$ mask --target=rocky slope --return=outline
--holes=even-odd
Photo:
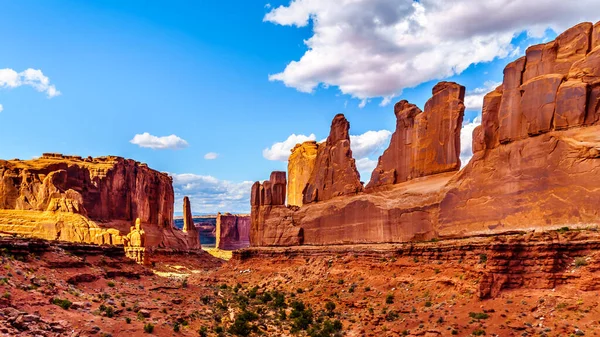
[[[371,180],[364,192],[358,187],[349,194],[347,172],[356,171],[350,153],[346,152],[314,165],[313,177],[327,173],[326,185],[329,190],[326,199],[315,198],[313,183],[306,184],[303,207],[252,207],[252,231],[257,230],[260,241],[251,240],[252,246],[274,246],[298,244],[321,244],[400,242],[445,237],[455,237],[539,228],[558,228],[562,226],[583,226],[600,223],[600,214],[597,209],[600,198],[600,54],[597,38],[600,24],[582,23],[568,30],[549,43],[528,48],[525,56],[505,67],[503,84],[484,98],[482,125],[475,129],[473,136],[474,157],[459,173],[459,137],[464,108],[464,88],[457,84],[443,82],[435,86],[423,112],[417,107],[403,100],[395,105],[397,127],[389,147],[380,158]],[[346,128],[332,128],[329,139],[344,139]]]
[[[185,241],[172,227],[174,195],[171,176],[151,169],[144,164],[119,157],[84,158],[57,154],[46,154],[35,160],[0,160],[0,231],[24,236],[48,239],[101,244],[122,244],[121,235],[126,234],[136,218],[140,218],[147,233],[149,247],[169,246],[175,248],[186,246]]]

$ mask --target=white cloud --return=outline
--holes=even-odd
[[[501,82],[487,81],[484,83],[484,87],[477,88],[466,94],[464,102],[466,109],[475,110],[481,110],[483,103],[483,99],[486,94],[492,91],[497,87],[502,84]]]
[[[598,13],[589,9],[598,7],[597,0],[566,1],[562,0],[548,0],[526,1],[502,0],[485,1],[477,0],[420,0],[292,0],[289,5],[272,8],[262,20],[281,25],[303,27],[312,22],[312,35],[305,43],[308,49],[301,58],[290,62],[283,71],[269,76],[270,81],[281,81],[287,86],[303,92],[312,92],[317,86],[338,86],[341,92],[361,100],[360,106],[365,106],[367,98],[382,97],[384,106],[405,88],[415,86],[426,81],[445,78],[460,73],[471,65],[509,56],[517,50],[511,41],[515,35],[526,30],[531,37],[542,37],[547,28],[559,32],[583,20],[598,20]]]
[[[461,145],[460,160],[461,158],[461,166],[465,166],[471,158],[473,154],[472,149],[472,135],[475,128],[481,124],[481,116],[479,115],[472,121],[466,121],[463,125],[461,129],[460,139]]]
[[[282,142],[278,142],[274,143],[271,147],[263,150],[263,157],[269,160],[286,161],[288,160],[292,148],[297,144],[302,143],[306,141],[313,140],[313,142],[316,138],[315,134],[308,135],[310,136],[291,134],[286,140]]]
[[[204,155],[204,159],[209,160],[213,160],[217,158],[218,156],[218,154],[214,152],[209,152]]]
[[[195,213],[238,212],[249,212],[250,206],[250,195],[253,182],[249,181],[237,182],[239,183],[224,180],[220,180],[212,176],[208,176],[193,174],[170,174],[173,178],[173,183],[176,203],[175,210],[179,212],[182,208],[182,198],[187,195],[190,199],[192,210]]]
[[[3,106],[4,105],[0,104],[0,112],[4,111],[3,110]]]
[[[187,142],[181,138],[175,135],[157,137],[146,132],[142,134],[136,134],[130,142],[144,148],[159,149],[180,149],[184,148],[188,146]]]
[[[392,134],[389,130],[380,130],[378,131],[368,131],[360,135],[350,135],[350,142],[352,151],[355,158],[362,158],[370,156],[376,153],[381,152],[389,145],[389,140]]]
[[[21,72],[16,72],[15,70],[8,68],[0,69],[0,88],[6,88],[10,89],[25,85],[30,86],[37,90],[37,91],[46,93],[48,98],[52,98],[60,95],[62,93],[57,90],[55,86],[50,84],[49,78],[43,74],[42,70],[29,68]]]
[[[377,165],[378,161],[365,157],[364,158],[356,159],[356,166],[361,178],[361,181],[367,183],[370,179],[373,171]]]

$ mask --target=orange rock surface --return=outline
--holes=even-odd
[[[288,160],[288,175],[287,198],[287,205],[292,206],[302,206],[303,202],[303,191],[309,181],[310,178],[315,166],[317,157],[318,145],[315,141],[308,141],[301,144],[297,144],[291,151],[291,154]]]
[[[416,241],[440,237],[457,237],[519,230],[600,224],[600,87],[600,46],[596,45],[598,24],[582,23],[559,35],[555,41],[528,48],[526,55],[506,66],[502,85],[484,97],[482,123],[473,133],[473,158],[461,171],[453,172],[458,166],[459,130],[462,119],[464,87],[443,82],[435,87],[423,113],[415,106],[403,100],[394,106],[398,124],[389,147],[381,158],[366,191],[349,195],[341,195],[298,207],[263,210],[253,208],[253,226],[264,232],[262,241],[252,241],[252,246],[275,246],[301,243],[311,245]],[[352,160],[347,160],[335,172],[353,171]],[[334,176],[328,180],[329,185],[339,186],[344,177]],[[425,123],[420,118],[430,116]]]
[[[465,108],[464,103],[465,88],[455,83],[447,82],[440,82],[432,89],[433,97],[426,103],[424,113],[415,105],[403,100],[395,105],[394,110],[397,119],[396,130],[392,136],[390,145],[380,158],[367,187],[373,187],[399,183],[423,176],[452,171],[457,171],[460,167],[460,132]]]
[[[307,184],[303,192],[303,204],[319,201],[328,200],[336,196],[354,194],[362,190],[362,186],[359,174],[356,168],[355,161],[352,156],[349,133],[350,124],[343,114],[339,114],[334,117],[332,122],[329,136],[324,144],[319,145],[315,165]]]
[[[0,231],[30,237],[100,244],[123,244],[122,235],[126,234],[136,218],[140,218],[148,238],[148,247],[186,247],[185,239],[172,228],[174,194],[171,176],[151,169],[145,164],[118,157],[85,158],[55,154],[45,154],[41,157],[33,160],[0,160]]]

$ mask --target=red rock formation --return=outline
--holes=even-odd
[[[183,200],[183,220],[184,222],[182,230],[185,237],[186,237],[187,249],[201,249],[201,245],[200,241],[199,232],[194,223],[191,208],[189,197],[185,196]]]
[[[458,235],[462,233],[491,232],[514,229],[600,222],[596,205],[600,202],[600,181],[597,174],[600,170],[600,145],[598,109],[598,97],[600,73],[600,48],[591,49],[592,23],[582,23],[559,35],[555,41],[529,48],[526,56],[507,66],[501,91],[489,94],[484,102],[483,138],[490,141],[483,144],[484,149],[478,147],[472,160],[450,183],[450,189],[440,205],[439,234],[444,235]],[[498,97],[501,101],[497,122],[495,113],[485,113],[496,109]],[[479,138],[476,130],[473,138]],[[492,140],[500,138],[500,144]]]
[[[287,200],[287,204],[291,206],[302,206],[303,202],[303,192],[310,178],[315,166],[317,157],[318,145],[315,141],[308,141],[301,144],[298,144],[291,150],[291,154],[288,160],[288,177]]]
[[[280,221],[280,218],[287,212],[288,208],[284,205],[285,197],[286,176],[284,172],[275,171],[271,173],[271,179],[263,182],[255,182],[252,187],[251,194],[251,215],[250,238],[251,245],[258,246],[299,245],[302,241],[302,233],[301,228],[294,226],[292,223]]]
[[[362,187],[359,174],[356,168],[355,161],[352,157],[352,152],[350,146],[350,142],[349,131],[350,125],[343,114],[339,114],[334,117],[331,126],[330,133],[325,143],[318,148],[315,166],[303,192],[303,203],[307,204],[312,202],[328,200],[334,197],[344,195],[355,194],[361,191]]]
[[[216,247],[225,250],[233,250],[245,248],[250,246],[250,226],[251,220],[249,215],[233,215],[229,213],[224,214],[218,213],[216,227]]]
[[[460,134],[465,106],[464,101],[465,88],[455,83],[447,82],[440,82],[432,89],[433,97],[425,104],[425,112],[421,112],[418,107],[403,100],[395,105],[394,110],[397,119],[396,130],[393,135],[389,147],[379,159],[378,165],[374,171],[367,188],[398,183],[421,177],[445,172],[456,171],[460,168]]]
[[[600,224],[600,101],[600,48],[598,44],[598,24],[583,23],[568,30],[549,43],[528,48],[526,56],[511,63],[505,68],[503,84],[485,96],[481,126],[474,129],[473,140],[474,157],[458,174],[450,171],[458,161],[448,160],[458,155],[457,151],[463,88],[457,85],[441,84],[436,87],[424,113],[404,100],[395,106],[398,124],[389,148],[380,159],[371,186],[391,185],[303,206],[264,211],[253,208],[253,228],[271,233],[251,245],[282,245],[281,234],[291,228],[300,231],[303,244],[399,242],[437,237],[452,237],[517,230]],[[436,142],[429,130],[440,124],[438,119],[419,120],[437,108],[452,111],[457,123],[446,123]],[[452,146],[444,147],[448,138],[456,141]],[[417,154],[406,149],[419,144]],[[428,175],[437,172],[445,172],[440,167],[449,167],[447,173]],[[445,116],[442,112],[436,111],[433,116]],[[318,161],[317,168],[328,168]]]
[[[172,185],[172,178],[167,175],[148,168],[147,165],[118,157],[85,158],[55,154],[45,154],[38,159],[23,161],[17,160],[5,161],[0,159],[0,230],[22,234],[22,235],[89,243],[123,243],[119,236],[126,234],[136,218],[140,218],[148,234],[148,247],[170,245],[177,247],[182,241],[173,233],[172,224],[174,195]]]

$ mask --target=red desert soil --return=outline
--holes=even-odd
[[[600,246],[600,233],[590,230],[539,232],[422,243],[289,248],[252,248],[235,252],[232,259],[226,263],[207,254],[161,254],[153,257],[154,265],[146,267],[127,261],[117,248],[44,243],[40,241],[7,239],[0,240],[2,251],[0,275],[0,336],[303,336],[478,336],[594,336],[600,331],[598,253]]]

